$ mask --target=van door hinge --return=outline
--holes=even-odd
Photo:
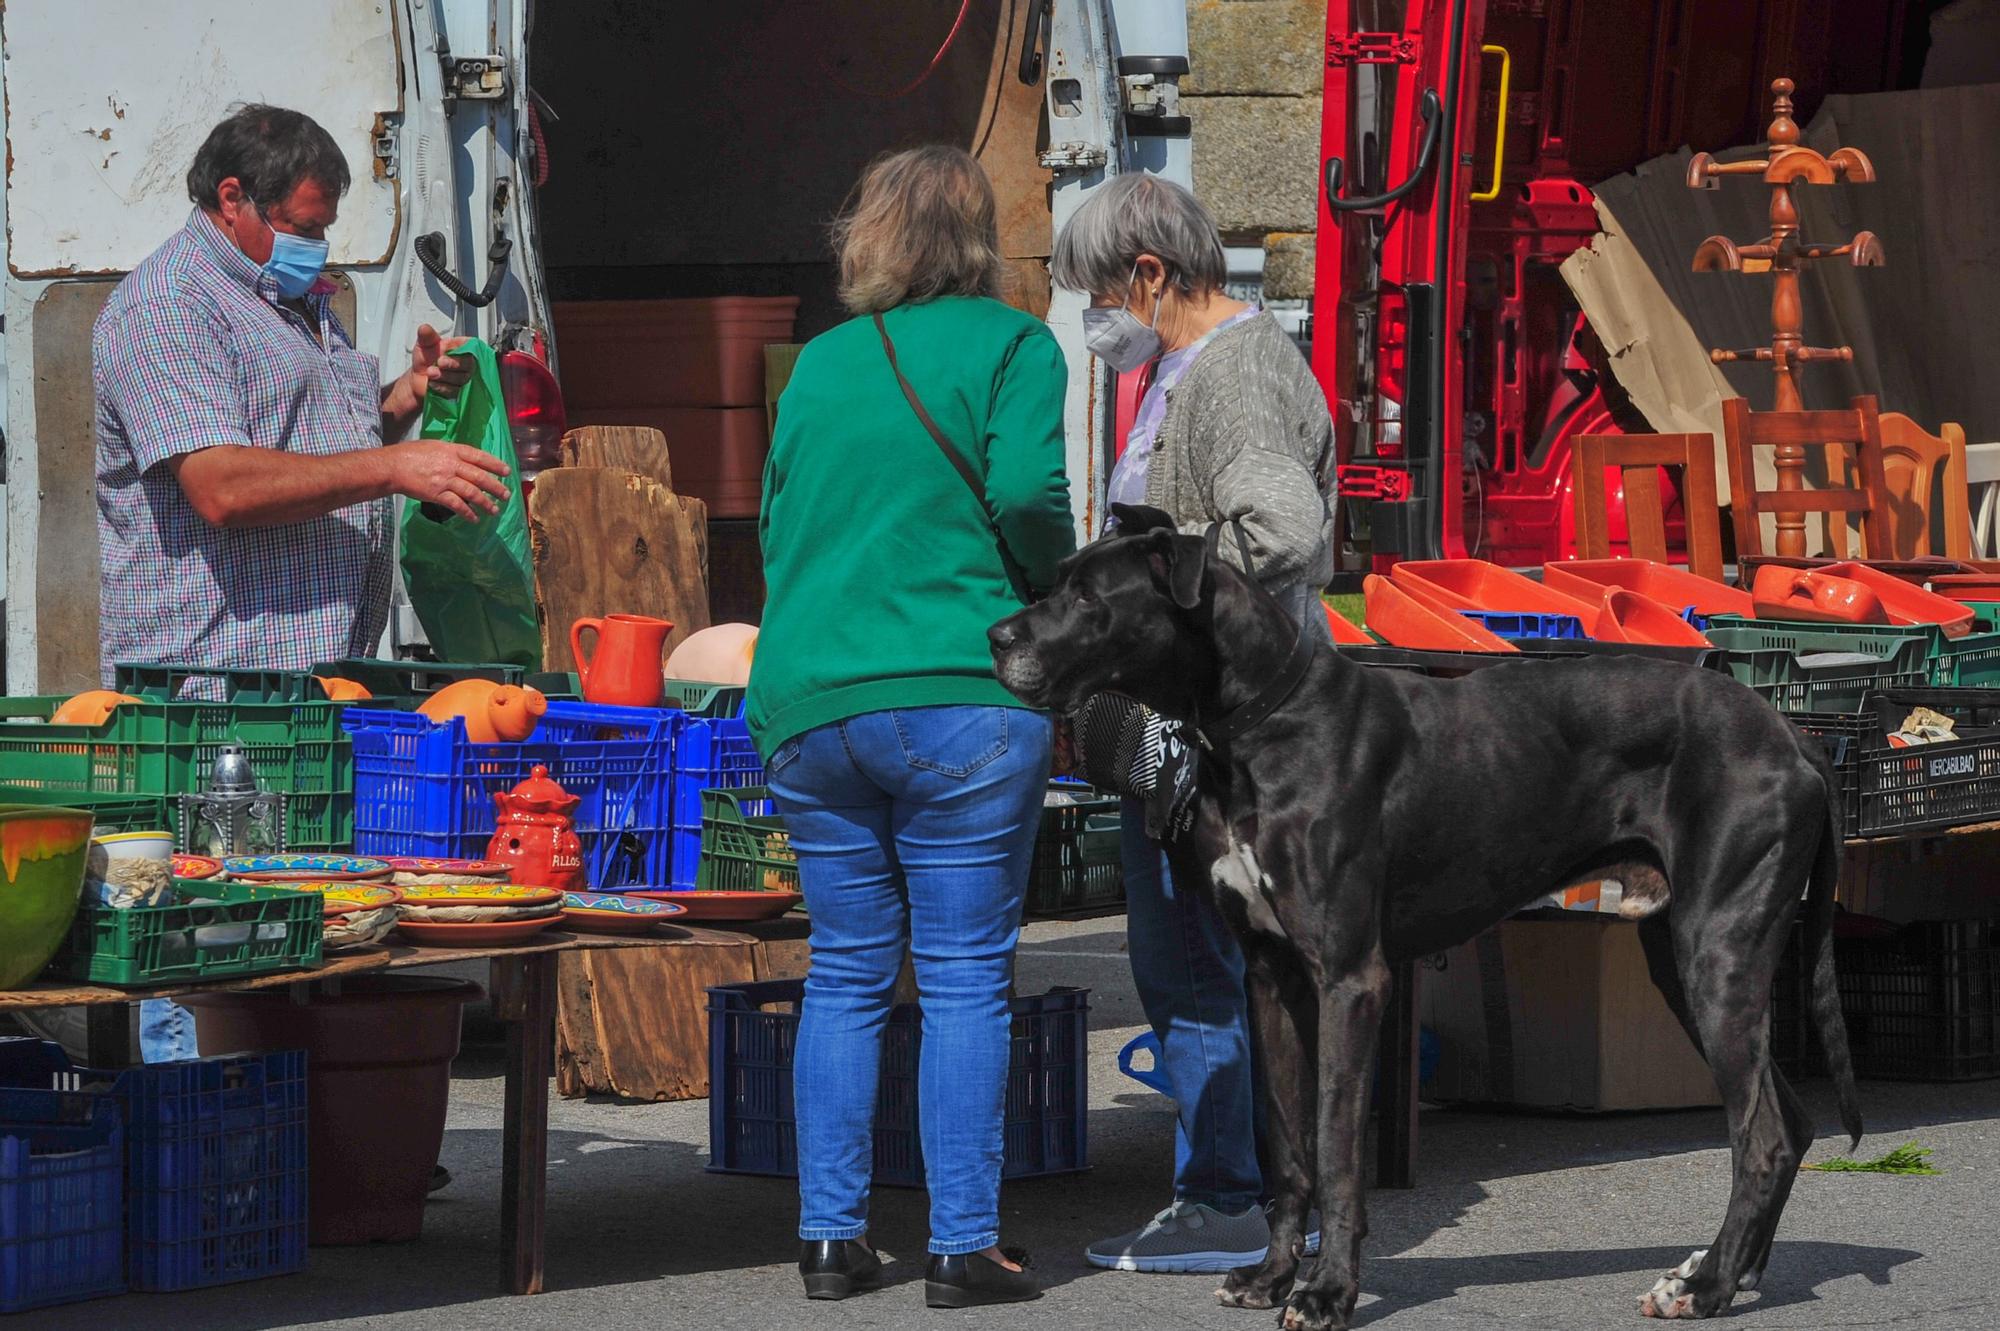
[[[1415,64],[1418,58],[1419,43],[1415,35],[1399,32],[1369,32],[1355,31],[1326,37],[1327,66],[1359,64]]]
[[[377,114],[371,132],[371,146],[374,177],[379,180],[397,178],[399,165],[399,140],[398,127],[390,122],[386,116]]]
[[[446,99],[479,100],[501,100],[509,95],[505,58],[497,55],[460,55],[444,51],[440,55],[444,78],[444,95]]]

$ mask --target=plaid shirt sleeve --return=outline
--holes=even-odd
[[[215,445],[252,445],[225,331],[212,325],[199,309],[156,298],[134,305],[101,343],[102,383],[106,403],[123,424],[138,470],[142,473],[164,461]]]

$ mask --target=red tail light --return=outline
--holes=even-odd
[[[560,465],[560,441],[567,428],[566,413],[560,388],[544,361],[529,351],[512,350],[500,357],[500,376],[514,444],[520,462],[522,483],[528,486],[539,471]]]

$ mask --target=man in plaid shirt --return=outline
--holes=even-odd
[[[241,107],[209,134],[187,176],[194,210],[185,226],[120,282],[96,323],[93,340],[99,525],[102,561],[101,663],[107,685],[117,662],[156,662],[219,667],[294,669],[375,651],[387,621],[392,575],[393,495],[433,502],[473,521],[506,498],[505,466],[481,450],[438,441],[398,443],[418,417],[426,392],[457,393],[471,366],[447,353],[461,342],[420,326],[408,369],[384,385],[376,358],[358,350],[332,311],[324,237],[351,178],[340,148],[323,128],[299,112],[256,105]]]
[[[332,311],[324,235],[351,180],[339,148],[323,128],[299,112],[254,105],[240,108],[208,135],[187,176],[194,211],[185,226],[120,282],[95,325],[93,340],[101,583],[101,665],[107,685],[118,661],[291,670],[374,651],[386,623],[392,581],[392,495],[436,503],[472,521],[506,499],[505,466],[481,450],[435,441],[402,443],[429,392],[456,393],[471,371],[430,326],[419,327],[408,370],[384,385],[377,359],[358,350]],[[196,1056],[193,1025],[184,1008],[160,1000],[141,1004],[141,1051],[149,1062]]]

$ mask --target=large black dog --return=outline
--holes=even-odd
[[[1851,1138],[1862,1132],[1829,941],[1839,846],[1829,766],[1817,747],[1749,690],[1718,673],[1632,656],[1492,666],[1453,681],[1360,667],[1324,644],[1308,648],[1276,599],[1214,555],[1213,541],[1175,534],[1164,513],[1120,507],[1120,535],[1072,556],[1049,598],[996,624],[988,634],[1000,681],[1030,706],[1068,711],[1093,692],[1115,690],[1196,727],[1206,742],[1191,828],[1167,846],[1177,882],[1204,885],[1243,942],[1266,1093],[1273,1239],[1263,1264],[1234,1271],[1217,1297],[1242,1308],[1286,1303],[1282,1325],[1311,1331],[1347,1327],[1358,1293],[1359,1246],[1365,1231],[1362,1159],[1367,1090],[1394,963],[1443,950],[1558,888],[1602,879],[1623,883],[1622,914],[1637,919],[1652,977],[1708,1062],[1726,1106],[1734,1166],[1730,1202],[1717,1238],[1640,1298],[1646,1316],[1713,1316],[1759,1280],[1800,1161],[1814,1134],[1808,1113],[1769,1058],[1768,1009],[1774,974],[1803,893],[1812,1010]],[[1322,1211],[1324,1248],[1301,1277],[1302,1224],[1314,1200]]]

